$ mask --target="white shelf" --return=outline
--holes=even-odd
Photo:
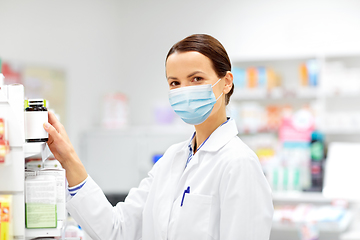
[[[303,100],[324,98],[335,99],[360,99],[360,93],[354,92],[345,93],[345,92],[340,93],[336,93],[322,92],[318,89],[313,87],[299,87],[296,89],[291,90],[287,89],[279,89],[269,90],[262,88],[256,88],[252,89],[248,88],[235,88],[234,93],[232,96],[232,99],[239,100],[259,100],[280,99],[286,99]]]
[[[286,61],[293,60],[312,59],[320,57],[318,56],[324,54],[304,53],[293,53],[289,54],[281,53],[283,54],[278,53],[276,54],[265,54],[257,55],[259,54],[245,55],[232,55],[230,56],[232,60],[233,63],[250,62],[257,62],[272,61],[270,62],[277,61]]]
[[[340,129],[342,128],[334,129],[328,129],[324,128],[319,130],[325,134],[330,135],[360,135],[360,129]]]
[[[43,161],[47,159],[50,155],[51,153],[46,143],[47,142],[35,142],[33,143],[25,143],[24,146],[24,152],[25,158],[35,158],[42,159]]]
[[[315,203],[330,203],[333,199],[325,197],[321,192],[274,192],[273,195],[273,201],[276,202],[298,203],[300,202]]]
[[[64,222],[62,221],[58,221],[57,224],[57,228],[50,228],[32,229],[25,229],[25,239],[31,239],[41,237],[60,237],[64,226]]]
[[[296,97],[301,98],[315,98],[319,97],[319,92],[318,88],[312,87],[299,87],[296,92]]]
[[[353,214],[349,211],[347,211],[344,216],[343,216],[339,222],[319,222],[314,224],[318,227],[318,228],[320,232],[327,232],[340,233],[345,231],[349,226],[350,225],[353,218]],[[303,223],[287,222],[283,222],[273,221],[272,226],[272,230],[283,231],[298,231]]]
[[[241,100],[244,99],[251,99],[249,100],[255,99],[253,100],[265,99],[267,96],[267,90],[265,89],[243,89],[237,88],[239,89],[235,89],[234,93],[233,98]]]
[[[296,100],[305,100],[314,99],[318,98],[318,89],[309,87],[308,88],[302,87],[297,88],[299,89],[293,90],[276,89],[272,90],[262,89],[261,88],[257,89],[243,89],[239,88],[235,89],[232,99],[239,100],[265,100],[274,99],[274,100],[278,99],[280,100],[284,99],[289,100],[289,99]]]
[[[325,93],[321,93],[322,98],[323,97],[336,99],[347,98],[352,100],[355,99],[359,99],[360,97],[360,92],[323,92]]]
[[[273,192],[272,197],[274,202],[291,203],[311,203],[318,204],[325,203],[323,204],[331,203],[335,200],[342,200],[338,198],[328,197],[324,196],[322,192]],[[350,204],[358,202],[356,201],[358,200],[347,199],[346,201],[350,203]]]
[[[299,60],[308,59],[321,59],[323,58],[328,59],[335,58],[339,58],[360,57],[360,50],[353,50],[349,50],[343,51],[345,50],[339,51],[337,50],[329,52],[330,51],[322,52],[303,52],[305,51],[297,52],[297,51],[290,53],[268,53],[256,54],[252,53],[251,55],[247,54],[235,54],[229,55],[233,63],[252,62],[257,62],[272,61],[270,62],[279,61]]]
[[[350,231],[345,233],[340,236],[340,240],[360,240],[360,230],[353,230],[355,231]]]

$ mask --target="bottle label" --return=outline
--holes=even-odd
[[[311,144],[311,156],[312,160],[316,161],[320,161],[323,160],[324,156],[324,148],[322,143],[320,142],[315,142]]]
[[[43,127],[43,123],[48,122],[48,112],[46,111],[38,111],[34,112],[25,112],[25,138],[28,139],[39,139],[48,138],[48,134]]]

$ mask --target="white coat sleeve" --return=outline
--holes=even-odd
[[[142,229],[142,212],[150,189],[157,163],[155,164],[148,177],[142,180],[138,188],[131,189],[125,201],[126,202],[119,202],[114,208],[109,202],[100,188],[89,175],[89,177],[85,185],[78,191],[76,195],[67,202],[67,209],[71,215],[93,240],[104,240],[141,239]]]
[[[236,159],[230,162],[225,171],[220,184],[220,205],[221,209],[220,226],[220,240],[226,240],[242,239],[251,240],[268,240],[270,236],[273,212],[273,208],[271,190],[255,154],[249,154],[247,158]]]

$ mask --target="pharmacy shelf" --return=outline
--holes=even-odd
[[[335,201],[340,200],[342,200],[338,198],[328,197],[323,195],[323,193],[319,192],[273,192],[272,196],[273,198],[273,202],[276,203],[287,203],[291,204],[302,203],[325,204],[330,204],[334,202]],[[357,203],[357,200],[353,199],[346,199],[346,201],[350,204]]]
[[[42,159],[43,161],[47,159],[50,155],[51,153],[46,143],[47,142],[36,142],[34,143],[25,143],[24,146],[24,152],[25,158],[35,158]]]
[[[318,129],[325,134],[330,135],[349,135],[347,136],[354,135],[360,135],[360,129],[343,129],[340,128],[336,129]]]
[[[336,91],[332,92],[324,92],[320,93],[322,97],[329,98],[338,99],[342,99],[344,98],[352,100],[360,98],[360,92],[339,92]]]
[[[296,89],[278,89],[270,90],[259,88],[249,89],[251,88],[235,88],[234,92],[231,99],[238,100],[252,100],[256,101],[265,100],[295,100],[299,101],[310,100],[314,100],[322,98],[331,99],[348,99],[352,100],[356,99],[356,100],[360,98],[360,92],[341,93],[337,92],[332,93],[322,92],[316,88],[308,87],[300,87]]]
[[[317,88],[313,88],[309,87],[308,88],[302,87],[297,88],[299,89],[288,90],[282,89],[278,89],[268,90],[264,88],[256,88],[252,89],[246,88],[242,89],[240,88],[236,88],[233,95],[232,94],[232,99],[237,100],[272,100],[299,100],[297,101],[306,100],[310,100],[318,98],[319,94]]]
[[[276,204],[276,202],[297,203],[330,203],[335,199],[325,197],[321,192],[275,192],[271,195],[273,196],[273,200]]]
[[[232,60],[234,66],[239,63],[268,62],[275,62],[279,61],[284,62],[296,60],[319,59],[332,59],[337,58],[335,59],[358,58],[360,55],[360,50],[342,51],[324,52],[320,53],[306,52],[282,53],[270,54],[253,54],[249,55],[237,54],[231,54],[230,57]]]
[[[25,229],[25,239],[32,239],[42,237],[60,237],[62,234],[63,228],[65,227],[63,221],[58,221],[57,224],[57,228],[50,228],[32,229]]]
[[[341,219],[340,221],[336,222],[323,222],[315,223],[320,232],[329,232],[340,233],[345,231],[349,226],[350,225],[353,218],[353,214],[349,211],[347,211]],[[285,222],[281,222],[273,221],[272,226],[272,230],[283,231],[298,231],[303,223]]]
[[[283,61],[283,62],[291,60],[302,60],[318,58],[322,56],[323,54],[319,55],[321,54],[306,53],[300,52],[302,53],[295,53],[297,54],[290,53],[292,54],[288,53],[264,54],[256,55],[252,54],[250,55],[246,55],[240,54],[242,55],[234,54],[230,55],[230,59],[231,58],[234,65],[238,63],[266,62]],[[339,54],[340,57],[343,54]],[[333,56],[337,56],[339,55],[335,55]]]
[[[360,240],[360,230],[352,230],[354,231],[349,231],[341,235],[339,240]]]
[[[46,142],[42,142],[36,143],[38,142],[34,143],[25,143],[24,146],[24,154],[25,158],[29,158],[42,159],[42,161],[44,161],[49,157],[51,153],[48,147]],[[62,236],[63,229],[64,225],[64,223],[62,220],[57,222],[57,228],[49,228],[29,229],[25,228],[25,239],[31,239],[43,237],[58,237]]]

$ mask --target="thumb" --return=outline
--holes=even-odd
[[[54,140],[59,138],[60,136],[58,135],[60,135],[57,131],[50,123],[47,122],[43,124],[43,126],[46,132],[48,132],[50,135]]]

